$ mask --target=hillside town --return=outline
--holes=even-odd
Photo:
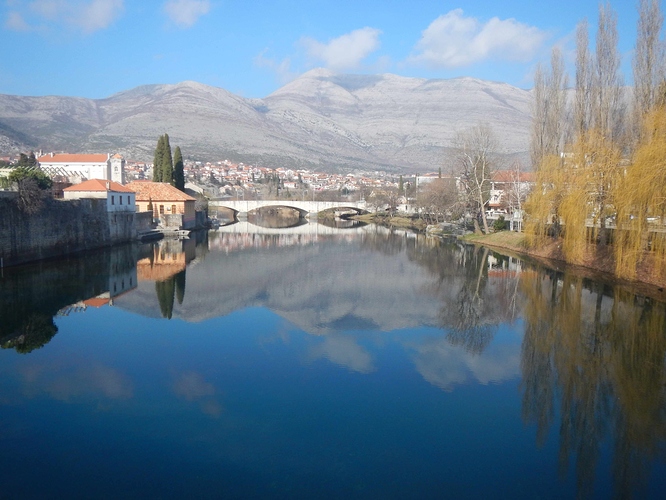
[[[266,199],[321,200],[333,201],[346,200],[367,200],[380,193],[392,190],[398,194],[394,201],[396,211],[413,214],[426,209],[424,203],[419,204],[417,199],[419,190],[443,180],[451,181],[459,190],[463,189],[460,178],[443,172],[441,167],[435,172],[399,175],[380,171],[362,171],[344,174],[320,172],[302,168],[274,168],[231,161],[226,159],[212,162],[185,159],[183,168],[187,193],[194,195],[198,194],[209,200],[241,199],[246,200]],[[54,197],[62,198],[64,189],[92,179],[108,180],[124,185],[132,183],[136,187],[153,179],[153,164],[145,161],[126,160],[119,154],[104,153],[94,154],[41,153],[35,154],[35,166],[51,178],[54,183]],[[528,195],[534,183],[533,173],[504,170],[495,170],[490,178],[486,211],[491,215],[512,213],[520,209],[520,204]],[[21,159],[17,156],[0,157],[0,180],[9,176],[13,168]],[[152,195],[146,194],[143,209]],[[373,208],[388,208],[377,202]],[[389,205],[392,201],[384,199],[383,205]],[[160,212],[155,208],[156,216]]]

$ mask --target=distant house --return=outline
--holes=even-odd
[[[99,154],[78,154],[50,153],[40,156],[37,160],[40,166],[49,176],[54,177],[66,178],[69,182],[76,184],[86,180],[95,179],[110,180],[122,184],[125,180],[125,161],[121,155]]]
[[[98,179],[91,179],[75,185],[68,187],[63,190],[63,196],[65,200],[80,199],[101,199],[106,200],[107,212],[111,213],[122,212],[127,213],[136,211],[136,193],[127,187],[113,181]]]
[[[490,196],[488,204],[488,208],[492,210],[513,210],[523,202],[531,191],[535,183],[535,174],[532,172],[524,172],[509,170],[499,170],[492,173],[491,181]]]
[[[164,227],[179,229],[192,229],[196,226],[195,205],[195,198],[186,194],[167,183],[144,181],[134,181],[125,186],[136,193],[137,211],[148,211],[151,204],[154,218],[159,220],[159,224]]]

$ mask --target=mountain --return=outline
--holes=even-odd
[[[401,171],[433,171],[443,164],[456,132],[485,122],[495,131],[503,155],[527,158],[531,92],[505,84],[468,78],[429,80],[391,75],[337,75],[321,68],[306,73],[263,99],[246,99],[219,88],[191,82],[168,85],[145,85],[98,100],[57,96],[35,97],[0,95],[0,151],[8,153],[23,149],[62,150],[72,152],[119,152],[128,158],[151,160],[158,136],[169,132],[171,145],[180,145],[186,157],[207,160],[231,159],[274,166],[305,166],[322,170],[355,169]]]

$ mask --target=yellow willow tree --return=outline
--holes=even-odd
[[[614,212],[612,193],[618,177],[620,160],[620,151],[616,145],[594,130],[585,133],[573,144],[567,147],[568,154],[558,157],[552,155],[544,158],[538,170],[536,186],[526,204],[526,210],[529,216],[526,226],[527,241],[532,246],[542,245],[548,236],[562,237],[562,247],[565,257],[572,262],[580,262],[584,257],[588,244],[600,238],[604,243],[606,239],[606,221]]]
[[[661,106],[645,116],[641,138],[636,150],[632,163],[627,168],[618,187],[614,193],[614,203],[617,209],[617,227],[614,245],[616,262],[616,271],[619,275],[630,278],[635,277],[639,265],[643,260],[646,250],[652,250],[648,255],[652,262],[653,272],[660,276],[666,269],[666,228],[664,224],[666,216],[666,108]]]

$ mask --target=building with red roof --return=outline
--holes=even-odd
[[[196,226],[195,203],[196,199],[179,190],[168,183],[145,181],[135,181],[124,186],[136,192],[137,211],[148,211],[152,205],[153,217],[159,220],[159,224],[164,227],[183,229],[192,229]]]
[[[101,199],[106,200],[107,212],[111,213],[124,212],[133,214],[136,210],[136,193],[127,187],[113,181],[100,179],[91,179],[75,185],[67,187],[63,191],[63,196],[65,200],[78,199]]]

